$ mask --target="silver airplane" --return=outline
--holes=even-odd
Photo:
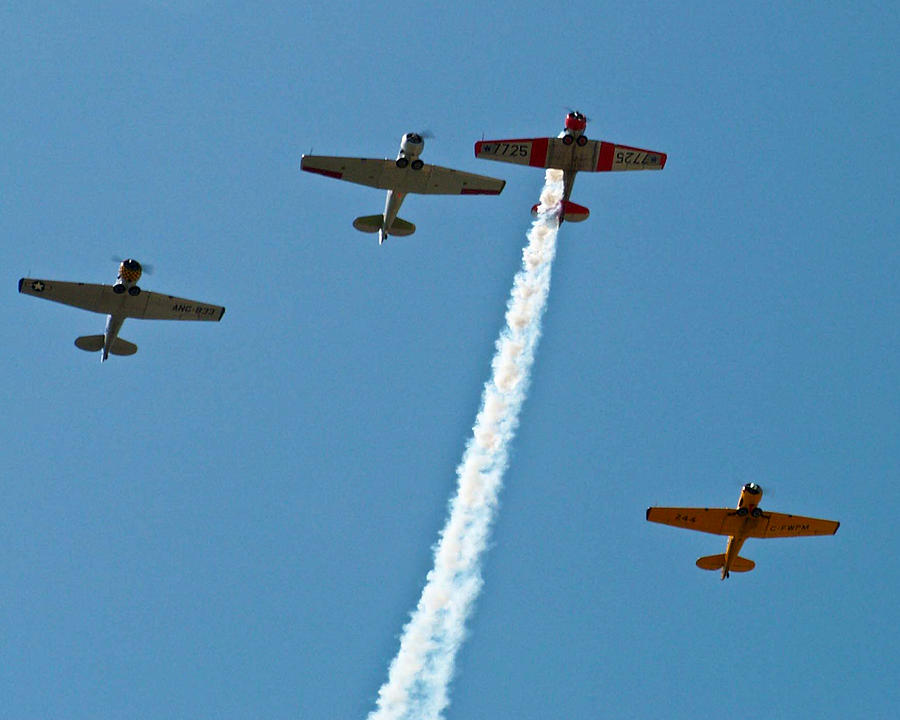
[[[383,214],[357,217],[352,225],[361,232],[378,233],[380,245],[389,235],[408,236],[415,232],[415,225],[396,216],[408,193],[462,195],[500,195],[506,181],[425,163],[419,157],[424,148],[424,137],[418,133],[406,133],[402,138],[396,160],[306,155],[301,156],[301,170],[359,184],[388,190]]]
[[[90,352],[102,351],[101,362],[105,361],[109,355],[132,355],[138,351],[136,345],[117,336],[125,318],[212,321],[220,321],[225,311],[224,307],[202,303],[178,297],[145,291],[137,285],[143,271],[140,263],[132,259],[124,259],[120,264],[115,285],[108,285],[48,280],[33,278],[21,278],[18,284],[19,292],[107,315],[107,320],[104,334],[81,336],[74,341],[79,349]]]

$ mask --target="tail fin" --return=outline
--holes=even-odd
[[[579,222],[586,220],[590,213],[589,209],[569,201],[561,201],[559,208],[559,215],[560,221]],[[535,204],[532,208],[532,215],[537,216],[540,204]]]
[[[717,570],[723,568],[725,564],[725,555],[723,554],[700,557],[696,562],[697,567],[706,570]],[[747,572],[753,570],[756,562],[742,557],[735,557],[731,565],[730,570],[736,572]]]
[[[76,338],[75,344],[79,349],[90,352],[95,352],[100,350],[103,348],[104,340],[104,335],[89,335]]]
[[[115,355],[126,356],[135,354],[138,349],[136,345],[117,337],[110,346],[110,353]]]

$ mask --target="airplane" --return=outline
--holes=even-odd
[[[743,485],[737,509],[712,508],[649,507],[646,512],[646,520],[693,530],[728,536],[725,554],[702,557],[695,562],[698,567],[705,570],[722,570],[722,581],[729,576],[730,571],[747,572],[754,569],[756,563],[738,555],[746,538],[762,538],[831,535],[836,533],[840,522],[764,511],[758,506],[764,492],[759,485],[751,482]]]
[[[586,220],[590,213],[588,208],[571,202],[570,197],[576,174],[580,171],[597,172],[635,170],[661,170],[665,167],[667,154],[603,141],[589,139],[584,133],[588,119],[582,112],[572,111],[566,115],[564,130],[555,138],[534,138],[499,140],[482,140],[475,143],[475,157],[537,167],[562,170],[564,175],[564,194],[559,213],[559,221],[579,222]],[[532,207],[532,214],[536,215],[539,204]]]
[[[390,235],[407,236],[415,232],[415,225],[396,216],[408,193],[462,195],[500,195],[506,181],[424,163],[420,158],[424,145],[423,134],[412,132],[403,135],[396,160],[306,155],[301,156],[301,170],[355,183],[387,190],[385,208],[381,215],[360,216],[352,224],[359,231],[379,234],[379,245]]]
[[[108,359],[109,354],[127,356],[137,352],[137,346],[117,336],[125,318],[184,320],[220,321],[226,308],[163,294],[145,291],[137,285],[143,271],[141,264],[134,259],[123,259],[120,264],[115,285],[108,285],[47,280],[32,278],[20,278],[18,285],[18,292],[108,315],[104,335],[91,335],[78,337],[74,343],[79,349],[90,352],[102,351],[101,362]]]

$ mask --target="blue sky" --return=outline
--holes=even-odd
[[[471,146],[479,138],[556,135],[570,105],[589,114],[589,136],[668,152],[663,173],[580,175],[571,199],[592,209],[588,222],[562,226],[543,334],[484,570],[485,585],[459,657],[447,718],[704,717],[741,704],[775,717],[893,717],[897,704],[898,584],[892,493],[898,474],[898,116],[897,8],[889,3],[820,3],[814,8],[724,3],[492,3],[491,7],[274,3],[147,2],[7,3],[0,8],[0,227],[7,292],[0,294],[0,368],[6,401],[0,565],[0,717],[361,718],[369,712],[425,579],[475,414],[542,178],[540,171],[475,160]],[[300,153],[393,156],[403,132],[430,128],[425,161],[506,178],[501,197],[409,197],[401,214],[419,230],[382,246],[351,228],[352,218],[382,210],[382,193],[299,172]],[[140,352],[104,363],[72,346],[75,336],[102,332],[103,317],[18,295],[19,276],[111,283],[114,255],[131,256],[155,266],[143,287],[227,306],[221,325],[127,321],[121,332]],[[748,480],[764,485],[766,508],[841,520],[836,537],[746,543],[757,570],[723,582],[693,566],[697,556],[723,552],[723,539],[645,523],[647,505],[732,505]]]

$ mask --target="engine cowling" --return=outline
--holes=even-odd
[[[424,138],[418,133],[411,132],[406,134],[401,138],[400,150],[398,158],[403,157],[411,160],[417,158],[421,153],[424,148]]]
[[[118,277],[119,280],[125,283],[134,283],[138,282],[142,274],[142,268],[139,262],[133,259],[126,259],[121,261],[119,268]]]

